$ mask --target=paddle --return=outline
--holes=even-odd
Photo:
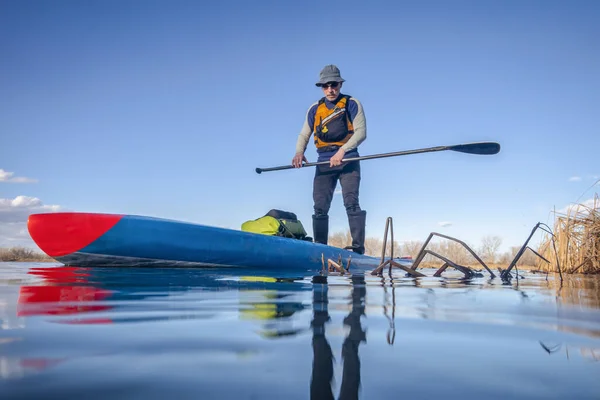
[[[361,160],[375,159],[379,158],[400,156],[421,153],[444,151],[448,150],[471,154],[482,155],[490,155],[497,154],[500,150],[500,144],[493,142],[480,142],[476,143],[463,144],[447,146],[441,146],[419,149],[394,152],[378,154],[342,159],[342,162],[347,162]],[[265,168],[256,168],[256,173],[260,174],[264,172],[282,170],[296,168],[292,165],[286,165],[282,166]],[[329,164],[329,161],[305,163],[300,167],[309,167],[319,165]]]

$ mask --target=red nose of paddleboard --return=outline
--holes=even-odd
[[[113,227],[122,217],[122,215],[108,214],[84,213],[47,213],[43,214],[33,214],[28,217],[28,230],[33,240],[45,253],[51,257],[58,257],[73,253],[85,247],[93,242]]]

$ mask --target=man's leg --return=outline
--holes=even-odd
[[[361,210],[359,202],[359,190],[361,177],[359,160],[348,164],[341,173],[340,180],[342,188],[343,199],[348,218],[350,231],[352,239],[352,250],[357,253],[364,254],[365,248],[366,211]]]
[[[313,240],[318,243],[327,244],[328,240],[329,217],[328,214],[339,175],[339,171],[332,171],[326,166],[316,166],[313,187],[314,212],[313,219]]]

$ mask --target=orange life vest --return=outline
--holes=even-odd
[[[317,151],[322,150],[340,147],[348,141],[354,132],[353,126],[348,116],[347,103],[351,96],[344,95],[337,103],[333,109],[328,109],[325,103],[325,97],[319,100],[315,116],[313,129],[314,141]]]

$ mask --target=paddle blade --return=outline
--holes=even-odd
[[[479,143],[475,143],[450,146],[450,150],[471,154],[486,155],[490,155],[497,154],[500,150],[500,144],[493,142],[483,142]]]

